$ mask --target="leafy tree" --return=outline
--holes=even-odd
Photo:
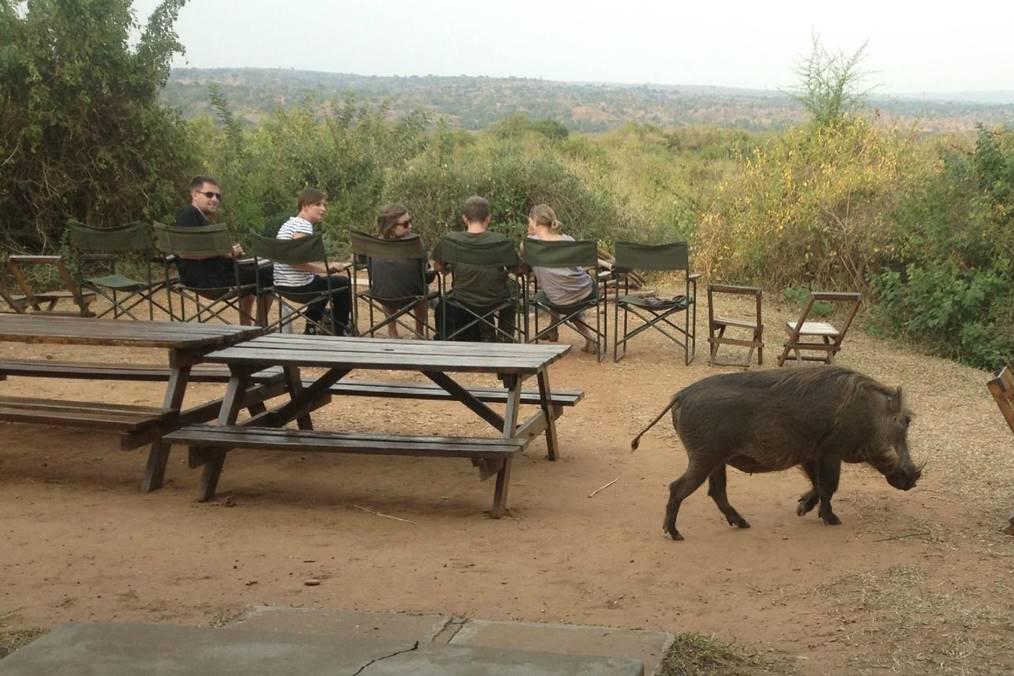
[[[40,250],[52,249],[68,216],[99,225],[163,215],[171,209],[192,159],[183,125],[174,113],[160,106],[157,95],[168,78],[172,56],[183,51],[172,27],[185,0],[164,0],[153,12],[133,49],[127,39],[138,26],[129,0],[0,0],[0,242],[5,248]]]

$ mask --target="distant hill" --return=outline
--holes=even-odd
[[[364,102],[387,103],[395,116],[419,109],[456,127],[473,130],[484,128],[514,113],[524,113],[532,118],[551,118],[576,131],[598,132],[631,122],[669,126],[710,125],[758,130],[783,128],[801,121],[806,116],[800,105],[784,92],[701,86],[643,85],[559,82],[528,78],[446,77],[430,76],[384,77],[278,69],[174,69],[163,93],[164,100],[188,117],[211,113],[207,86],[218,84],[237,116],[254,122],[272,109],[306,103],[312,106],[351,95]],[[970,95],[952,94],[956,101],[930,100],[924,95],[871,97],[870,105],[885,124],[918,122],[924,131],[959,131],[973,128],[976,123],[1014,125],[1014,98],[1006,99],[998,92],[993,103],[970,100]]]

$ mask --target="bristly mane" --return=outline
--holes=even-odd
[[[792,396],[804,398],[812,394],[816,387],[826,392],[829,388],[837,389],[841,402],[837,408],[836,415],[850,406],[863,390],[872,390],[882,394],[890,399],[898,398],[899,394],[897,390],[885,386],[868,376],[844,367],[832,366],[817,366],[776,372],[782,374],[770,386],[772,390],[777,390]],[[900,399],[897,406],[902,407]]]

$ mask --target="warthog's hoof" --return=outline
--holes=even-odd
[[[679,541],[685,540],[684,538],[678,531],[674,526],[669,526],[667,523],[663,528],[666,533],[670,536],[672,540]]]
[[[833,513],[826,515],[822,515],[821,517],[823,521],[826,525],[841,525],[841,520],[834,514]]]
[[[727,516],[727,521],[729,525],[734,526],[738,528],[750,528],[750,524],[741,516],[738,513],[731,516]]]
[[[816,506],[818,502],[818,498],[816,496],[812,496],[808,494],[805,494],[800,497],[797,505],[796,514],[800,517],[804,516]]]

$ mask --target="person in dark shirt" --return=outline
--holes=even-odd
[[[234,244],[232,257],[214,256],[199,258],[179,258],[178,265],[181,280],[185,286],[196,289],[206,289],[230,287],[236,284],[233,260],[245,254],[240,244]],[[207,176],[198,176],[193,178],[190,185],[192,203],[176,211],[175,225],[179,227],[198,227],[210,225],[217,215],[222,198],[221,188],[215,178]],[[258,268],[250,262],[238,266],[239,285],[255,285],[259,274],[261,287],[268,288],[272,283],[272,271],[270,266]],[[239,297],[240,323],[245,325],[253,323],[253,313],[256,296],[254,292]],[[262,297],[264,317],[270,307],[273,297],[269,295]]]
[[[442,259],[442,240],[437,243],[432,253],[433,265],[438,273],[452,272],[452,301],[441,303],[437,312],[446,313],[446,318],[441,317],[441,322],[447,326],[447,335],[454,335],[456,340],[496,342],[503,336],[482,322],[474,323],[475,317],[467,311],[483,316],[510,298],[509,272],[506,268],[470,265],[462,263],[449,264]],[[464,243],[485,244],[508,239],[503,235],[489,230],[491,215],[489,201],[479,196],[474,196],[465,201],[462,219],[466,227],[465,231],[453,231],[445,233],[444,238]],[[511,335],[515,328],[515,308],[505,307],[497,312],[497,328],[504,334]],[[459,331],[459,327],[467,327],[463,330]]]

